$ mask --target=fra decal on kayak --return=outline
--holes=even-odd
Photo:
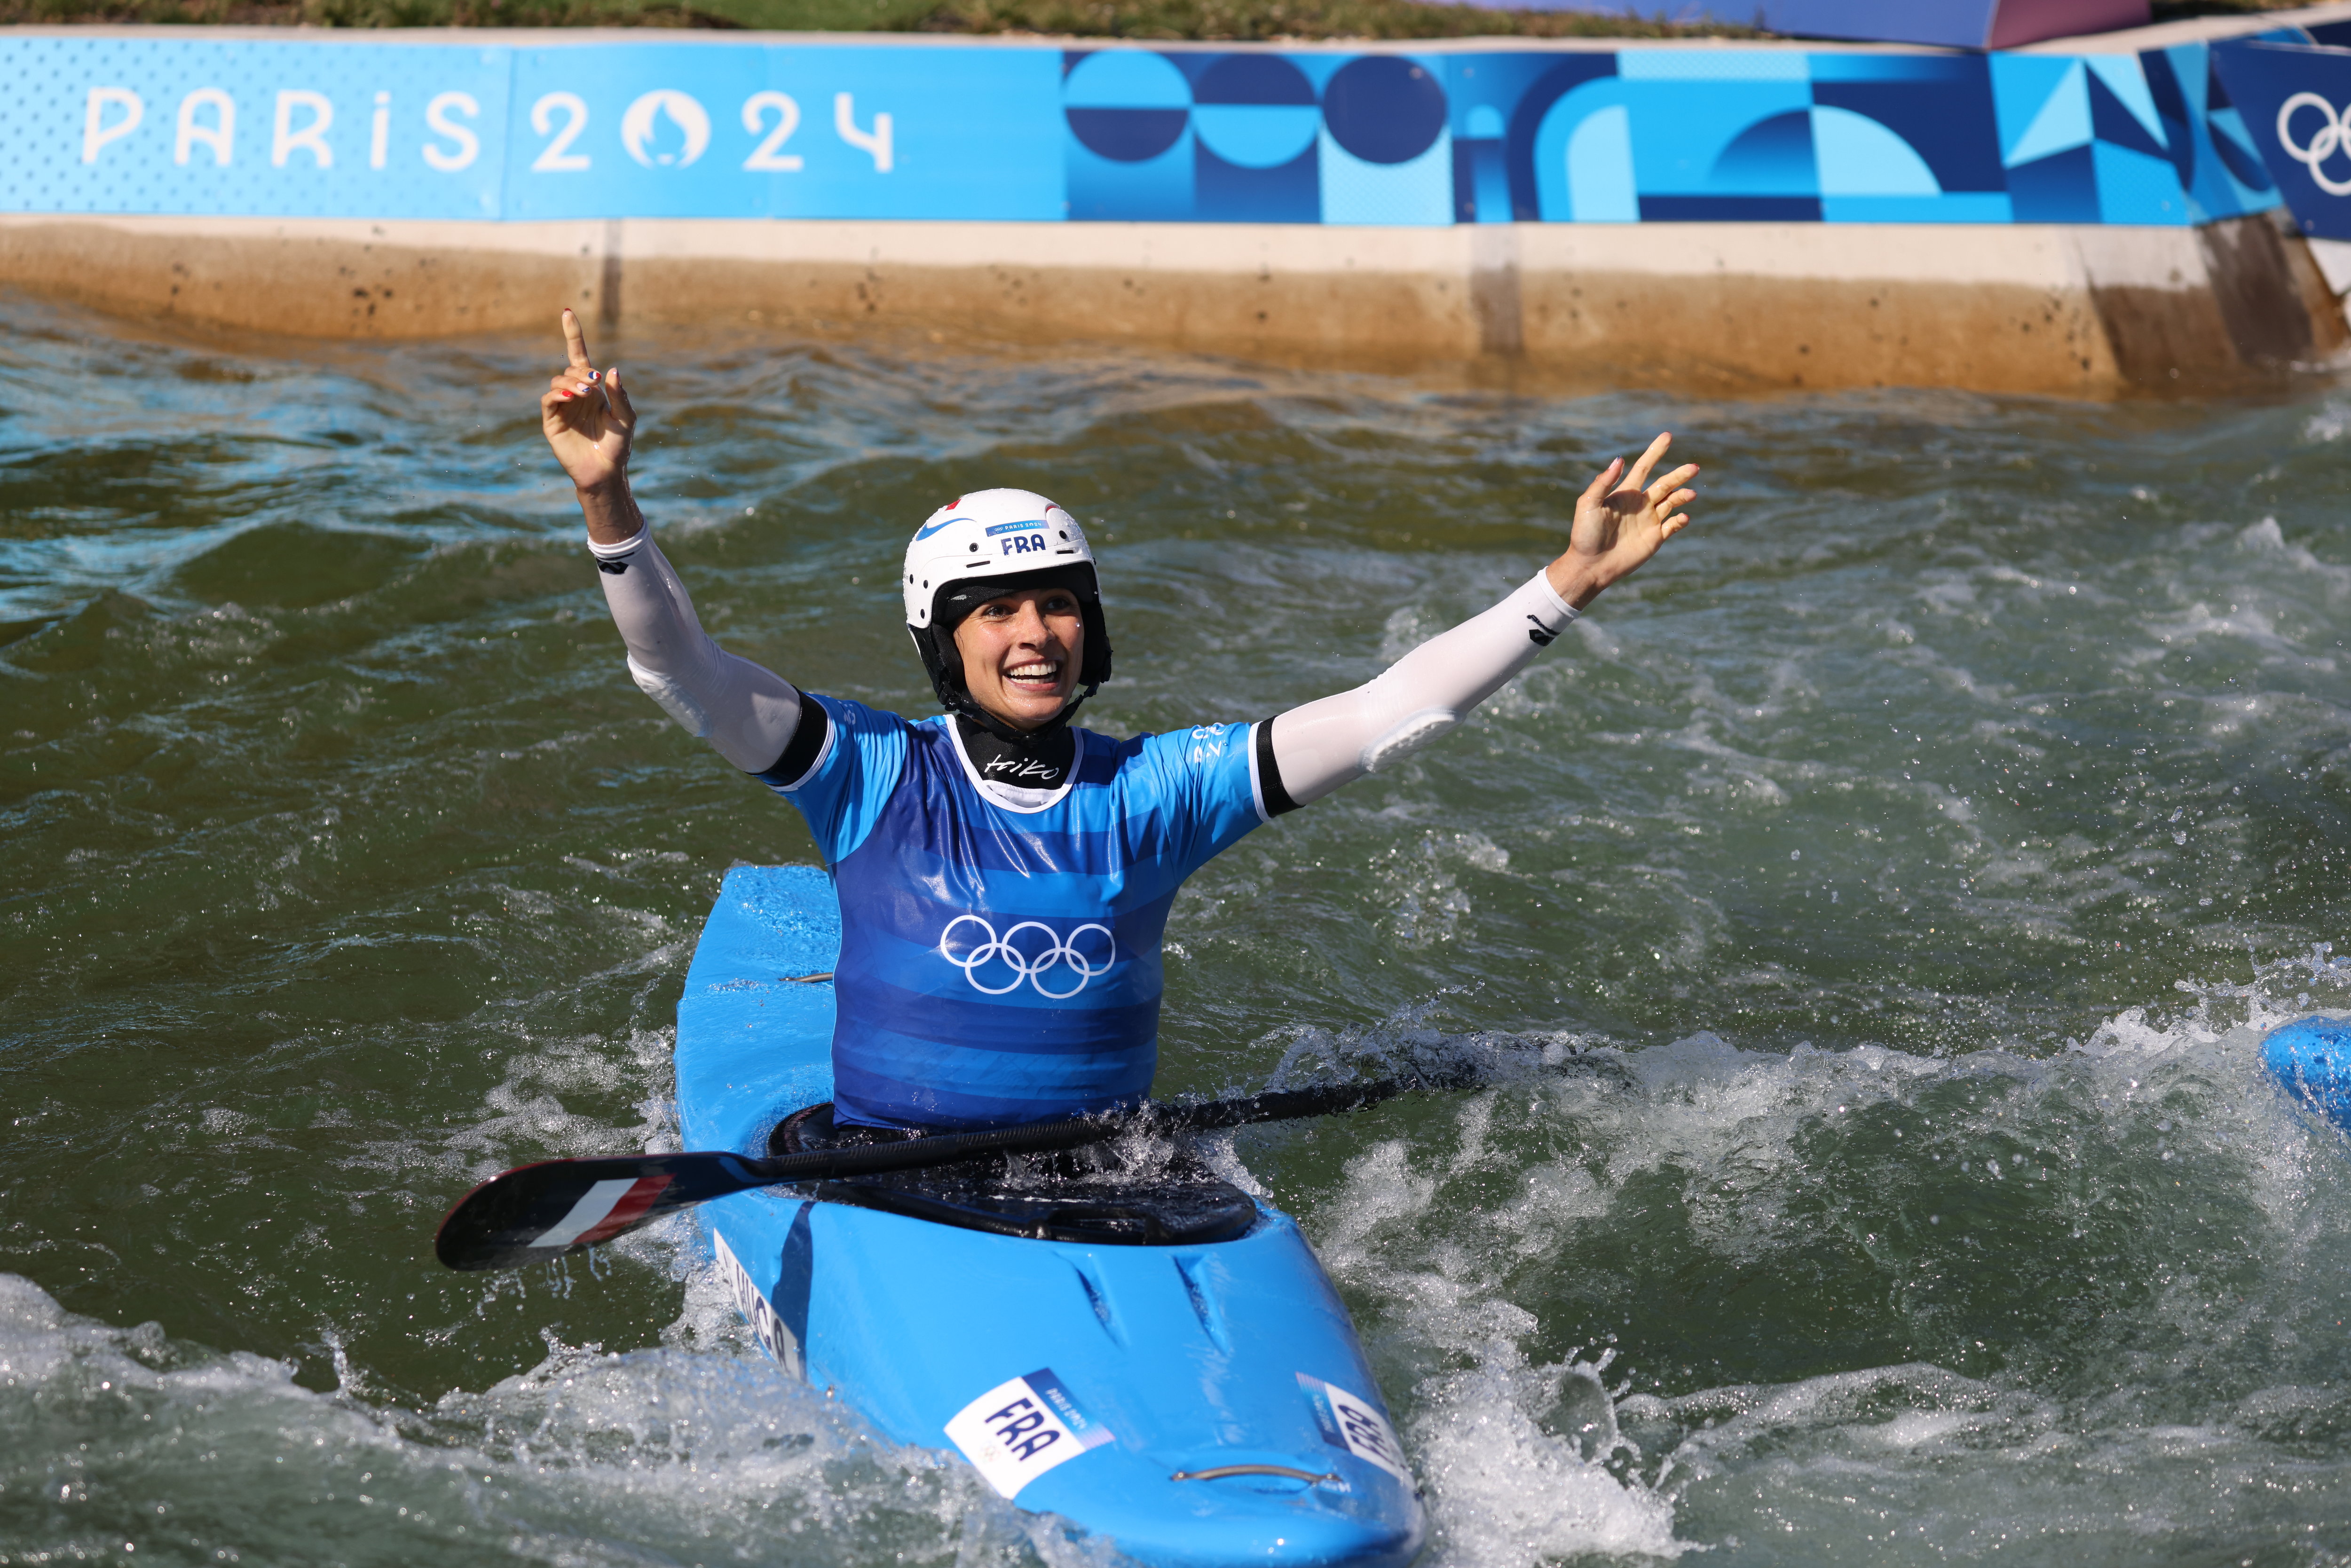
[[[947,1437],[999,1494],[1009,1500],[1038,1476],[1113,1438],[1110,1429],[1089,1417],[1059,1378],[1048,1367],[1006,1382],[965,1406],[944,1428]]]
[[[1296,1377],[1313,1411],[1326,1442],[1388,1471],[1410,1489],[1416,1484],[1405,1463],[1401,1445],[1385,1417],[1373,1406],[1342,1389],[1301,1372]]]

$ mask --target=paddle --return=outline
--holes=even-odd
[[[1274,1092],[1191,1105],[1152,1103],[1130,1112],[965,1134],[932,1135],[890,1144],[758,1158],[725,1153],[625,1155],[543,1162],[510,1170],[475,1187],[453,1207],[436,1234],[436,1256],[449,1269],[469,1270],[512,1268],[569,1255],[629,1232],[684,1207],[747,1189],[937,1166],[985,1155],[1050,1152],[1102,1142],[1133,1130],[1154,1134],[1217,1129],[1357,1110],[1418,1089],[1471,1089],[1491,1080],[1477,1064],[1455,1063],[1375,1082]]]

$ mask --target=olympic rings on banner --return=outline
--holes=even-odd
[[[1092,922],[1078,925],[1064,938],[1040,921],[1028,920],[1016,924],[999,937],[990,921],[968,913],[956,917],[942,934],[938,950],[948,962],[964,970],[971,986],[987,995],[1005,995],[1026,982],[1049,999],[1064,999],[1081,992],[1092,979],[1107,973],[1116,959],[1115,937],[1107,926]],[[1079,948],[1079,940],[1090,932],[1101,934],[1108,948],[1098,967]],[[977,971],[996,962],[1004,965],[1012,977],[1001,987],[985,983]],[[959,954],[953,946],[956,930],[967,922],[977,928],[965,939],[985,934],[969,950]],[[1025,954],[1015,941],[1031,928],[1043,935],[1042,950]],[[1075,984],[1060,990],[1047,984],[1047,976],[1064,967],[1075,978]],[[1055,977],[1054,986],[1065,984],[1064,978]]]
[[[2334,195],[2351,194],[2351,178],[2336,180],[2325,173],[2320,165],[2329,157],[2340,152],[2351,159],[2351,103],[2338,113],[2325,97],[2311,91],[2300,91],[2288,98],[2280,108],[2275,129],[2282,152],[2308,168],[2312,180],[2324,191]],[[2296,146],[2291,132],[2291,120],[2298,109],[2315,107],[2324,120],[2306,145]]]

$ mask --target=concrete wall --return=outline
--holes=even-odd
[[[537,223],[0,215],[0,280],[120,313],[308,336],[398,338],[543,329],[563,303],[607,321],[743,322],[825,333],[907,328],[953,340],[1141,344],[1299,363],[1439,371],[1532,386],[1636,385],[1725,392],[1909,384],[2092,397],[2211,392],[2257,385],[2334,359],[2346,347],[2343,313],[2302,239],[2273,214],[2192,227],[1732,224],[1417,227],[622,219]]]

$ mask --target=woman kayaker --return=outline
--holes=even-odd
[[[562,313],[569,360],[541,399],[543,431],[575,489],[632,675],[680,725],[800,809],[836,881],[843,919],[833,1045],[836,1124],[929,1129],[1013,1124],[1105,1110],[1145,1096],[1155,1071],[1164,924],[1176,890],[1191,873],[1263,821],[1313,800],[1434,739],[1524,667],[1610,584],[1637,570],[1685,523],[1694,465],[1650,478],[1671,442],[1662,434],[1631,466],[1613,461],[1579,498],[1567,550],[1494,607],[1420,646],[1368,684],[1252,724],[1217,724],[1121,741],[1071,726],[1072,713],[1112,673],[1093,555],[1075,517],[1042,497],[1019,489],[969,493],[931,515],[909,543],[902,585],[908,627],[946,713],[918,721],[812,693],[718,647],[701,628],[684,586],[648,533],[626,477],[635,413],[618,369],[595,371],[576,316]]]

